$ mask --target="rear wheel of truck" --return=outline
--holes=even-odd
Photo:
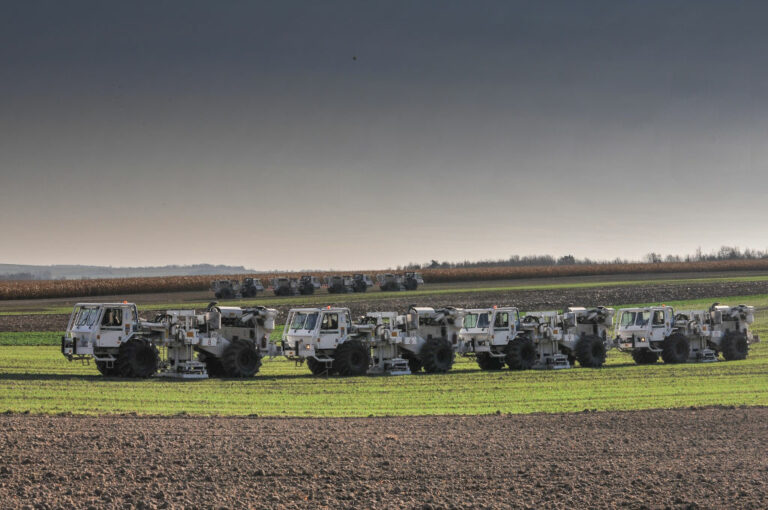
[[[198,352],[198,360],[206,365],[206,370],[209,377],[224,377],[224,369],[222,365],[221,360],[208,353],[202,352]]]
[[[675,364],[680,363],[684,363],[688,360],[690,353],[690,345],[688,339],[683,335],[679,333],[674,333],[665,339],[662,346],[662,358],[665,363]]]
[[[442,338],[433,338],[425,343],[422,348],[419,357],[426,373],[443,373],[449,371],[452,367],[454,360],[454,352],[449,340]]]
[[[658,353],[652,351],[648,349],[636,349],[631,352],[632,357],[636,364],[640,365],[655,364],[658,360]]]
[[[240,378],[251,377],[259,371],[262,363],[261,355],[252,342],[244,339],[239,339],[231,342],[224,350],[221,361],[224,371],[225,377]]]
[[[504,359],[497,357],[493,357],[488,353],[484,352],[482,353],[478,353],[476,357],[477,363],[481,370],[499,370],[503,368],[504,364]]]
[[[534,344],[529,338],[523,337],[518,337],[508,344],[505,350],[506,356],[505,360],[511,370],[524,370],[531,369],[534,365],[536,361],[536,350]]]
[[[577,342],[575,346],[575,356],[579,363],[582,367],[597,368],[601,367],[605,363],[606,355],[606,349],[602,339],[598,336],[594,335],[583,335]]]
[[[735,360],[742,360],[746,358],[748,353],[748,342],[746,337],[744,334],[737,332],[729,332],[723,339],[721,343],[721,349],[724,359],[728,361]]]
[[[118,352],[117,361],[115,365],[116,370],[116,374],[122,377],[141,378],[148,378],[155,374],[158,368],[159,362],[159,353],[157,347],[153,345],[147,340],[134,338],[120,345]]]
[[[363,343],[358,340],[349,340],[338,346],[335,353],[333,367],[341,376],[350,376],[363,375],[367,372],[370,362],[370,351]]]

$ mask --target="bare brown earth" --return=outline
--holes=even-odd
[[[768,458],[763,451],[768,429],[768,408],[710,408],[698,409],[544,415],[515,415],[346,419],[304,419],[153,417],[116,416],[96,417],[0,415],[0,508],[537,508],[768,508]]]
[[[517,290],[509,291],[489,290],[482,292],[469,292],[457,287],[454,292],[414,297],[405,291],[390,299],[378,299],[376,290],[370,293],[371,300],[345,302],[345,295],[328,295],[327,305],[349,306],[354,315],[360,315],[372,310],[383,311],[387,310],[404,311],[409,305],[430,306],[483,307],[495,305],[513,305],[524,311],[562,308],[566,306],[592,306],[697,299],[707,296],[725,297],[768,293],[768,281],[728,281],[712,283],[669,282],[660,284],[613,286],[609,283],[604,287],[537,290]],[[65,314],[23,314],[19,315],[0,315],[0,331],[64,331],[69,316]],[[301,304],[275,305],[280,312],[278,321],[282,321],[288,309]],[[135,300],[140,304],[157,301],[157,295],[146,295],[144,300]],[[148,318],[154,315],[152,310],[143,313]]]

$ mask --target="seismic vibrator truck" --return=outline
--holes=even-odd
[[[636,364],[649,364],[656,363],[660,356],[665,363],[683,363],[689,361],[709,362],[717,360],[720,353],[726,361],[745,359],[748,353],[749,345],[760,341],[759,336],[751,332],[749,326],[754,320],[754,307],[745,305],[723,306],[715,303],[707,310],[682,311],[676,314],[672,307],[663,305],[657,306],[620,309],[615,344],[621,351],[630,352]]]
[[[193,310],[172,310],[159,314],[151,321],[140,319],[135,303],[78,303],[71,314],[65,334],[61,340],[61,352],[69,360],[94,361],[98,371],[107,376],[145,378],[154,375],[181,378],[205,378],[209,376],[250,377],[259,371],[263,355],[274,356],[280,354],[278,347],[269,341],[277,311],[263,307],[249,308],[209,306],[204,313],[198,314]]]

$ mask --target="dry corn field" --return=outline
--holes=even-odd
[[[751,271],[768,270],[768,259],[698,262],[609,264],[534,266],[428,269],[421,271],[426,283],[441,283],[551,277],[585,276],[619,274],[668,273],[719,271]],[[208,289],[212,280],[230,278],[241,279],[250,275],[241,275],[152,277],[74,280],[40,280],[0,281],[0,300],[51,298],[165,292],[202,291]],[[281,273],[277,274],[253,274],[266,283],[269,278],[284,276],[293,277],[308,273]],[[309,273],[319,277],[351,273],[349,272],[315,272]],[[371,275],[387,271],[371,270],[363,272]]]

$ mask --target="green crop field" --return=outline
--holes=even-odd
[[[479,370],[473,360],[460,358],[449,374],[393,377],[315,378],[306,368],[284,360],[266,361],[259,375],[250,380],[226,380],[178,381],[162,379],[138,380],[104,379],[93,366],[66,362],[55,346],[23,345],[26,337],[33,344],[57,343],[60,333],[3,333],[0,339],[0,411],[43,413],[106,413],[239,415],[282,416],[340,416],[565,412],[588,410],[619,410],[717,405],[768,405],[768,345],[754,345],[746,361],[701,364],[634,366],[629,355],[611,351],[607,365],[597,370],[579,368],[559,371],[485,372]],[[768,295],[669,303],[678,306],[708,306],[713,300],[729,303],[747,302],[760,308],[754,329],[764,337],[768,336]]]

